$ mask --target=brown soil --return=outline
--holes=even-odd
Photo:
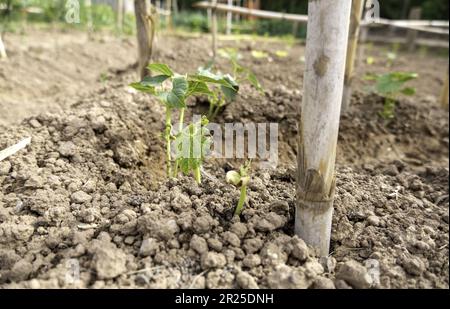
[[[10,35],[5,42],[10,50],[10,61],[0,63],[0,122],[13,125],[0,131],[0,150],[26,136],[33,136],[32,144],[25,150],[0,164],[0,286],[6,288],[86,287],[203,288],[448,288],[448,204],[448,115],[439,108],[435,98],[442,83],[441,74],[448,61],[431,53],[424,55],[402,54],[396,69],[415,71],[425,77],[416,82],[419,95],[399,102],[395,119],[387,123],[376,115],[382,106],[382,98],[361,91],[355,94],[352,108],[342,119],[338,154],[337,189],[330,258],[321,259],[293,234],[295,195],[294,165],[297,107],[301,99],[302,65],[302,46],[291,46],[289,58],[278,59],[274,53],[288,48],[283,43],[237,42],[246,64],[254,69],[266,88],[264,97],[244,86],[242,95],[219,116],[217,121],[280,122],[281,166],[277,171],[255,170],[252,176],[248,204],[241,219],[231,217],[239,193],[224,182],[224,173],[237,162],[207,162],[205,181],[200,187],[189,177],[168,181],[163,177],[162,109],[157,102],[126,87],[135,77],[132,69],[135,47],[133,41],[109,37],[77,43],[78,33],[57,34],[62,43],[56,47],[48,42],[51,37],[40,32],[33,32],[23,38]],[[209,60],[206,39],[162,37],[155,60],[168,63],[180,72],[192,71]],[[380,266],[380,284],[373,283],[364,264],[376,260]],[[270,53],[274,59],[271,63],[251,58],[250,52],[255,46]],[[74,283],[66,279],[73,259],[80,265],[80,280]],[[387,70],[381,62],[360,68],[361,72]],[[205,108],[199,100],[191,103],[195,112]],[[383,49],[373,49],[375,55],[383,54]],[[363,90],[364,82],[358,82],[356,88]],[[20,81],[25,76],[30,80],[24,84]],[[110,78],[100,78],[107,71]]]

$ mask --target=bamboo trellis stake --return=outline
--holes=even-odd
[[[415,28],[417,29],[411,28],[413,29],[408,30],[407,41],[408,50],[411,51],[415,50],[416,46],[416,42],[418,35],[418,30],[420,27]],[[411,10],[409,17],[413,20],[416,19],[420,19],[422,13],[422,9],[420,7],[416,7]]]
[[[231,12],[227,12],[227,21],[226,34],[229,35],[230,35],[232,31],[232,27],[233,13]],[[228,6],[233,6],[233,0],[228,0]]]
[[[357,52],[360,30],[361,18],[363,13],[364,5],[364,0],[352,0],[352,6],[351,21],[349,38],[348,45],[346,64],[345,76],[344,83],[344,90],[342,106],[342,112],[346,111],[350,104],[351,99],[352,95],[352,84],[354,75],[355,61]]]
[[[443,108],[447,108],[449,105],[449,70],[447,70],[447,74],[446,75],[443,89],[441,95],[440,101]]]
[[[217,10],[216,8],[217,4],[217,0],[212,0],[211,23],[212,45],[213,60],[214,58],[215,60],[217,53],[217,35],[218,29]]]
[[[2,37],[3,36],[0,32],[0,60],[8,58],[7,57],[7,55],[5,45],[4,45]]]
[[[172,0],[166,0],[166,10],[168,14],[166,16],[167,29],[172,30],[172,18],[171,14],[172,10]]]
[[[90,39],[93,33],[93,18],[92,5],[92,1],[90,0],[85,0],[85,2],[84,2],[87,13],[87,21],[88,35]]]
[[[155,34],[155,27],[154,16],[153,11],[151,7],[149,8],[146,0],[134,0],[137,33],[138,47],[139,56],[138,63],[138,72],[141,79],[145,77],[150,74],[150,73],[147,67],[150,62],[152,54],[154,36]]]
[[[304,93],[299,124],[299,141],[297,179],[297,199],[295,223],[295,232],[310,245],[318,249],[322,256],[327,256],[329,252],[335,185],[335,162],[341,104],[342,100],[347,46],[349,30],[351,7],[351,1],[316,0],[309,2],[309,17],[306,46],[306,65],[304,81]]]
[[[117,0],[117,14],[116,12],[117,20],[117,30],[121,33],[123,32],[124,14],[124,0]]]

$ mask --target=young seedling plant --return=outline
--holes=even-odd
[[[226,181],[231,184],[240,189],[240,196],[239,201],[234,213],[235,216],[240,216],[244,208],[245,203],[247,198],[247,187],[250,181],[250,177],[251,161],[249,161],[240,167],[239,171],[233,171],[235,170],[229,171],[226,175]]]
[[[415,94],[416,92],[415,88],[405,86],[406,83],[417,78],[418,74],[414,73],[398,72],[393,72],[386,74],[380,75],[374,74],[368,75],[364,78],[367,80],[374,81],[375,83],[373,90],[380,95],[385,98],[383,110],[379,113],[381,117],[387,120],[394,118],[395,114],[395,110],[396,102],[400,94],[411,96]]]
[[[227,49],[221,49],[218,51],[220,56],[229,60],[232,67],[232,74],[223,74],[219,72],[215,72],[213,63],[206,68],[200,68],[198,72],[202,75],[216,81],[226,81],[228,86],[216,82],[216,86],[211,88],[211,94],[208,95],[209,104],[210,104],[208,117],[213,120],[225,105],[235,100],[240,90],[240,85],[245,82],[249,82],[249,84],[262,93],[263,89],[255,74],[250,70],[239,63],[241,56],[235,49],[229,48]]]
[[[185,112],[187,107],[186,103],[189,97],[196,95],[206,95],[211,97],[215,96],[216,87],[220,87],[221,91],[225,93],[235,93],[237,86],[231,76],[214,74],[207,70],[202,69],[191,75],[187,74],[181,75],[174,72],[167,64],[155,63],[148,66],[149,71],[156,75],[146,77],[140,82],[130,84],[131,87],[141,92],[150,94],[158,99],[165,107],[165,127],[163,135],[166,146],[166,168],[168,177],[177,177],[180,170],[185,173],[193,172],[197,182],[201,182],[201,168],[205,153],[209,143],[209,138],[205,127],[209,120],[205,117],[199,122],[184,128],[184,124]],[[178,131],[174,133],[172,117],[175,111],[179,111]],[[172,141],[176,142],[177,147],[172,149]],[[173,150],[176,155],[174,159],[172,155]],[[193,149],[189,150],[192,145]]]

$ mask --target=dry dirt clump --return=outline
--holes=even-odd
[[[431,166],[418,174],[401,161],[371,166],[338,168],[338,185],[333,226],[332,253],[328,259],[318,259],[314,251],[293,233],[295,202],[295,182],[293,169],[284,164],[277,171],[255,170],[249,190],[249,202],[240,219],[231,217],[239,194],[223,180],[230,165],[209,161],[206,167],[208,174],[200,187],[189,176],[175,180],[163,180],[163,152],[159,134],[162,128],[160,106],[146,97],[112,84],[108,87],[90,94],[88,99],[77,102],[71,110],[58,115],[46,114],[26,120],[21,126],[0,132],[0,149],[25,136],[33,136],[33,142],[28,149],[0,164],[0,285],[5,288],[113,287],[172,288],[326,288],[431,287],[448,288],[448,167]],[[379,267],[379,279],[367,265],[375,261]]]

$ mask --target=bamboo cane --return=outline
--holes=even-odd
[[[309,2],[309,20],[307,33],[306,58],[306,67],[304,81],[304,93],[299,124],[299,140],[297,182],[297,199],[295,225],[295,232],[310,245],[318,249],[322,256],[328,255],[329,251],[335,184],[335,159],[344,79],[347,45],[349,30],[351,7],[351,1],[316,0]]]
[[[230,35],[232,31],[232,27],[233,13],[231,12],[227,12],[227,23],[226,34],[229,35]],[[228,0],[228,5],[231,6],[233,5],[233,0]]]
[[[217,54],[217,33],[218,29],[217,20],[217,10],[215,7],[217,4],[217,0],[212,0],[212,4],[214,7],[212,8],[211,17],[211,24],[212,44],[212,49],[213,59],[215,59]]]
[[[7,55],[5,46],[3,42],[2,35],[0,32],[0,60],[7,59]]]
[[[119,33],[121,33],[123,32],[124,14],[124,0],[117,0],[117,29]]]
[[[346,112],[346,111],[350,105],[352,94],[352,85],[354,74],[355,65],[355,61],[358,45],[360,30],[361,18],[363,13],[364,5],[364,0],[353,0],[351,18],[350,32],[349,36],[345,75],[344,84],[344,91],[342,105],[342,112]]]
[[[155,33],[155,28],[153,14],[149,9],[147,5],[146,0],[134,0],[135,11],[137,32],[138,48],[139,52],[138,69],[139,76],[140,76],[142,80],[145,76],[151,75],[147,67],[151,59],[153,46],[153,42]]]
[[[416,41],[418,34],[418,30],[420,29],[412,29],[408,31],[407,40],[408,50],[410,51],[414,51],[416,47]],[[422,13],[422,9],[420,7],[416,7],[411,10],[409,17],[412,20],[416,19],[420,19]]]
[[[449,71],[447,70],[446,78],[445,79],[444,86],[442,91],[440,100],[441,102],[441,106],[444,108],[448,108],[449,104]]]

